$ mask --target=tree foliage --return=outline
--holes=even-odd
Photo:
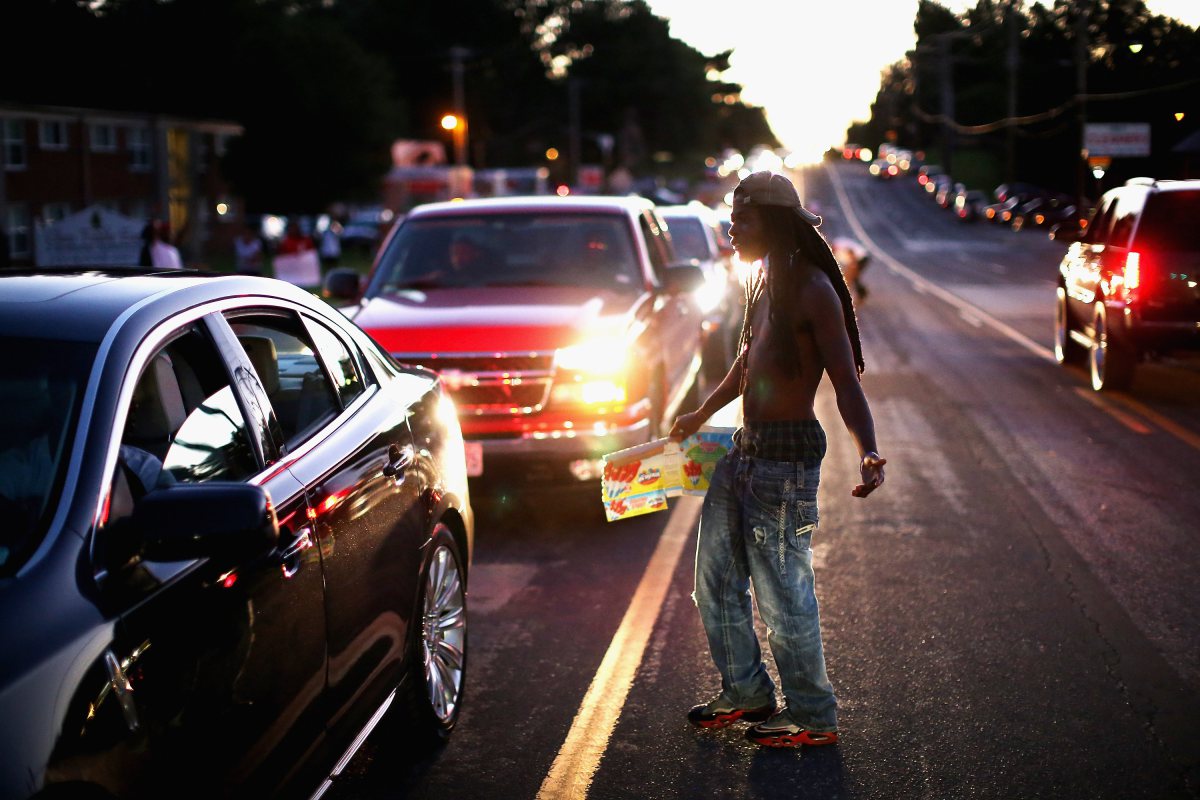
[[[290,212],[317,211],[334,201],[373,196],[390,162],[390,144],[395,138],[442,139],[439,118],[454,107],[453,52],[459,52],[473,163],[479,167],[541,164],[546,147],[566,148],[571,80],[577,81],[585,161],[600,161],[597,143],[607,134],[618,141],[616,157],[634,167],[646,167],[658,151],[694,161],[727,145],[742,149],[775,141],[761,111],[736,101],[740,88],[719,79],[729,55],[705,56],[670,36],[668,25],[639,0],[456,0],[452,3],[400,0],[7,0],[0,4],[0,28],[21,32],[0,49],[0,65],[11,78],[0,92],[0,101],[124,110],[237,121],[246,134],[230,147],[225,170],[251,209]],[[38,67],[47,64],[77,65],[70,75]]]
[[[1056,0],[1051,4],[982,0],[960,15],[931,0],[921,0],[914,23],[918,44],[904,60],[885,70],[869,121],[850,127],[848,139],[871,144],[887,140],[890,130],[898,142],[915,148],[944,147],[946,104],[943,70],[948,66],[953,93],[953,146],[1004,153],[1010,128],[1015,136],[1013,177],[1069,191],[1075,188],[1082,137],[1079,122],[1147,122],[1151,124],[1153,154],[1148,158],[1114,159],[1109,179],[1118,181],[1135,174],[1168,176],[1179,168],[1169,149],[1193,130],[1200,115],[1200,32],[1176,20],[1150,13],[1143,0]],[[1011,42],[1017,57],[1015,121],[1009,118],[1009,55]],[[1084,65],[1084,103],[1080,103],[1079,65]]]

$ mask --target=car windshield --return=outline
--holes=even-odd
[[[0,508],[5,525],[0,526],[0,575],[14,573],[42,539],[57,508],[57,498],[62,486],[84,390],[96,349],[95,344],[0,336],[0,351],[6,353],[5,369],[0,372]]]
[[[679,217],[671,216],[666,218],[671,236],[677,255],[684,259],[698,259],[704,261],[710,260],[712,257],[702,221],[693,217]]]
[[[1193,225],[1200,216],[1200,191],[1171,191],[1152,194],[1147,200],[1137,234],[1137,246],[1166,251],[1200,251]]]
[[[579,286],[620,291],[641,290],[643,282],[626,218],[614,215],[532,212],[512,214],[430,217],[409,220],[400,228],[384,255],[367,294],[372,295],[407,289],[434,289],[472,287],[537,286]]]

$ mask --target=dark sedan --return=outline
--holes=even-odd
[[[401,710],[406,728],[434,741],[447,735],[457,720],[466,665],[465,596],[474,529],[461,436],[453,408],[434,373],[398,365],[355,325],[308,293],[271,279],[110,271],[0,276],[0,341],[7,364],[0,376],[0,705],[0,797],[26,797],[51,789],[55,797],[269,796],[320,793],[389,705]]]

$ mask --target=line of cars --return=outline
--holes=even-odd
[[[411,742],[438,742],[451,732],[461,711],[467,664],[467,589],[476,528],[468,477],[486,474],[569,481],[598,477],[600,455],[659,435],[700,388],[705,356],[719,361],[728,354],[716,345],[735,322],[737,287],[719,241],[716,216],[695,206],[661,209],[641,198],[535,198],[466,201],[419,207],[392,228],[365,283],[353,272],[331,272],[327,288],[342,313],[304,291],[272,279],[147,269],[61,270],[0,275],[0,342],[10,361],[0,380],[0,637],[0,797],[320,796],[384,714],[400,715]]]

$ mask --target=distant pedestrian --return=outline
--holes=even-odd
[[[323,268],[327,270],[337,267],[340,261],[341,253],[341,239],[342,225],[335,219],[330,218],[329,223],[321,233],[318,248],[321,263]]]
[[[235,253],[235,271],[241,274],[258,275],[263,275],[264,248],[261,237],[255,226],[247,221],[234,243]]]
[[[848,237],[835,237],[831,243],[832,251],[836,259],[841,266],[847,282],[854,290],[858,300],[865,300],[868,294],[868,290],[862,280],[862,275],[868,265],[870,258],[870,252],[857,241]]]
[[[802,207],[793,185],[781,175],[756,171],[740,183],[733,194],[731,241],[743,262],[762,261],[762,268],[748,286],[746,312],[736,360],[722,382],[697,410],[676,419],[669,436],[678,441],[692,434],[716,411],[741,396],[744,420],[730,452],[718,462],[703,504],[696,556],[695,598],[722,685],[719,696],[690,710],[688,720],[700,728],[723,728],[735,722],[754,722],[745,735],[751,742],[774,747],[835,744],[838,740],[837,701],[826,672],[812,564],[811,539],[818,527],[817,491],[827,438],[814,412],[816,390],[827,372],[837,397],[837,406],[859,452],[861,481],[850,493],[863,498],[883,484],[885,460],[877,452],[873,419],[859,379],[864,366],[852,299],[828,245],[816,229],[821,218]],[[763,663],[751,606],[751,583],[776,662],[786,707],[777,708],[774,684]]]
[[[148,252],[151,266],[159,268],[182,269],[183,265],[179,250],[169,242],[169,230],[165,222],[157,220],[150,225],[150,241],[148,247]]]
[[[282,255],[295,255],[315,249],[312,239],[302,233],[299,224],[292,220],[287,225],[285,236],[280,243],[278,252]]]

